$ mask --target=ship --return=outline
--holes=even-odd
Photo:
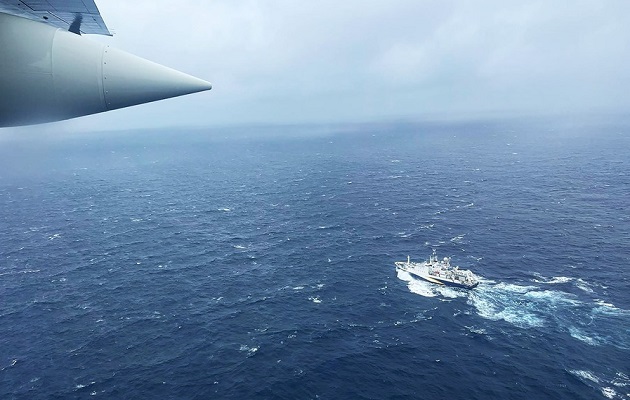
[[[413,278],[420,279],[438,285],[455,287],[467,289],[472,289],[478,286],[479,282],[475,276],[471,271],[460,269],[456,266],[450,266],[450,257],[445,257],[441,260],[439,260],[434,249],[428,260],[419,263],[411,261],[409,255],[407,261],[395,261],[396,269],[402,271],[409,273]]]

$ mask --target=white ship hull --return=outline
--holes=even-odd
[[[432,256],[429,260],[421,263],[413,263],[409,259],[405,262],[395,262],[396,269],[409,273],[413,278],[423,280],[438,285],[471,289],[475,288],[479,283],[472,273],[466,270],[461,270],[456,267],[451,267],[447,258],[443,261],[438,261],[436,256]]]

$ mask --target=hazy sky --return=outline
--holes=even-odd
[[[532,113],[626,111],[630,105],[630,0],[598,0],[488,1],[350,0],[339,1],[251,0],[174,1],[152,0],[96,0],[106,24],[116,35],[112,38],[90,38],[213,82],[211,91],[56,124],[67,129],[91,129],[137,127],[142,126],[358,121],[421,117],[429,115],[456,116],[495,113]]]

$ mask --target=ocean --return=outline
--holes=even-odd
[[[583,121],[567,119],[542,119],[187,129],[182,128],[73,134],[0,135],[0,399],[493,399],[630,399],[630,192],[630,122],[618,119]],[[394,261],[426,259],[434,251],[478,276],[482,283],[474,290],[442,288],[395,270]]]

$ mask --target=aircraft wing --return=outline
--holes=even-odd
[[[98,34],[112,36],[105,24],[95,3],[94,0],[0,0],[0,12],[23,17],[42,22],[45,22],[53,26],[74,32],[84,34]]]
[[[93,0],[0,0],[0,127],[27,125],[64,120],[203,91],[210,90],[212,86],[209,82],[152,62],[81,36],[81,33],[111,35],[104,22]]]

